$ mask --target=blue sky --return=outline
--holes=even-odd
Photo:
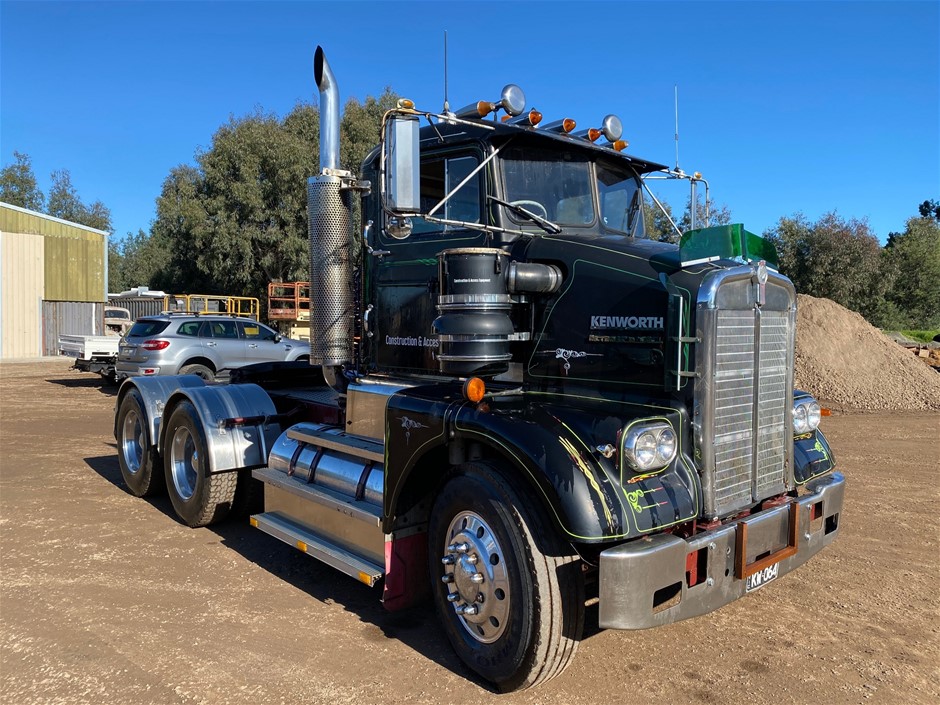
[[[835,208],[844,217],[867,218],[881,240],[901,229],[923,199],[940,197],[940,2],[497,2],[15,2],[1,0],[0,19],[0,162],[11,164],[14,150],[29,154],[41,188],[48,193],[50,172],[68,168],[79,195],[87,202],[99,199],[111,208],[116,236],[149,228],[162,182],[174,165],[193,162],[197,152],[210,146],[213,132],[232,115],[243,116],[259,107],[283,117],[298,101],[314,101],[312,58],[316,44],[324,45],[343,98],[377,95],[388,85],[426,110],[440,111],[443,98],[443,31],[448,30],[450,104],[455,108],[480,99],[496,100],[504,83],[517,82],[547,121],[572,116],[581,127],[595,126],[610,111],[621,116],[630,153],[674,166],[674,84],[679,86],[680,164],[687,172],[700,170],[711,184],[713,199],[729,207],[735,221],[758,233],[799,210],[812,220]],[[661,192],[676,207],[683,205],[688,191],[674,187]]]

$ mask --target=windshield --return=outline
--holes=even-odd
[[[642,186],[638,174],[627,164],[614,161],[591,163],[586,155],[577,151],[568,152],[556,149],[539,149],[528,146],[518,146],[504,151],[502,162],[506,201],[554,224],[570,226],[589,226],[595,224],[594,180],[600,203],[601,224],[604,229],[635,237],[645,237],[643,214]],[[531,219],[526,219],[523,214],[509,210],[508,217],[517,223],[531,225]]]
[[[636,237],[645,237],[642,202],[642,189],[639,178],[633,170],[621,165],[611,166],[598,164],[596,168],[602,220],[606,228]]]
[[[547,220],[560,225],[582,226],[592,224],[595,219],[591,179],[591,166],[583,154],[555,149],[550,150],[536,149],[529,147],[517,147],[504,150],[502,163],[506,200],[511,203]],[[510,211],[508,216],[515,222],[532,226],[532,222]]]

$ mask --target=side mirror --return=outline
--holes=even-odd
[[[420,158],[419,121],[418,116],[394,113],[390,116],[386,124],[386,131],[384,143],[385,185],[385,207],[394,214],[411,214],[420,212]]]
[[[278,333],[276,333],[273,339],[275,343],[280,343],[283,339],[283,337]]]

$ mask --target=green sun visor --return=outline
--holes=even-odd
[[[744,262],[764,260],[773,269],[778,269],[778,257],[774,245],[760,236],[745,230],[743,224],[731,224],[687,231],[680,239],[680,257],[683,267],[719,259],[729,259]]]

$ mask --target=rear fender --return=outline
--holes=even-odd
[[[148,429],[148,438],[153,446],[158,443],[160,432],[160,425],[166,402],[172,394],[181,389],[203,387],[207,385],[203,379],[195,375],[176,376],[129,377],[124,380],[119,389],[115,407],[116,410],[120,409],[124,397],[132,390],[136,390],[141,398],[146,416],[146,425]],[[118,439],[117,414],[115,414],[114,438]]]
[[[208,448],[208,472],[213,473],[261,467],[267,464],[269,450],[281,433],[281,427],[277,419],[277,411],[272,400],[260,386],[253,384],[211,385],[181,387],[174,391],[166,403],[164,414],[169,418],[175,408],[183,401],[188,401],[193,405],[204,429]],[[162,452],[169,440],[162,433],[158,450]]]

